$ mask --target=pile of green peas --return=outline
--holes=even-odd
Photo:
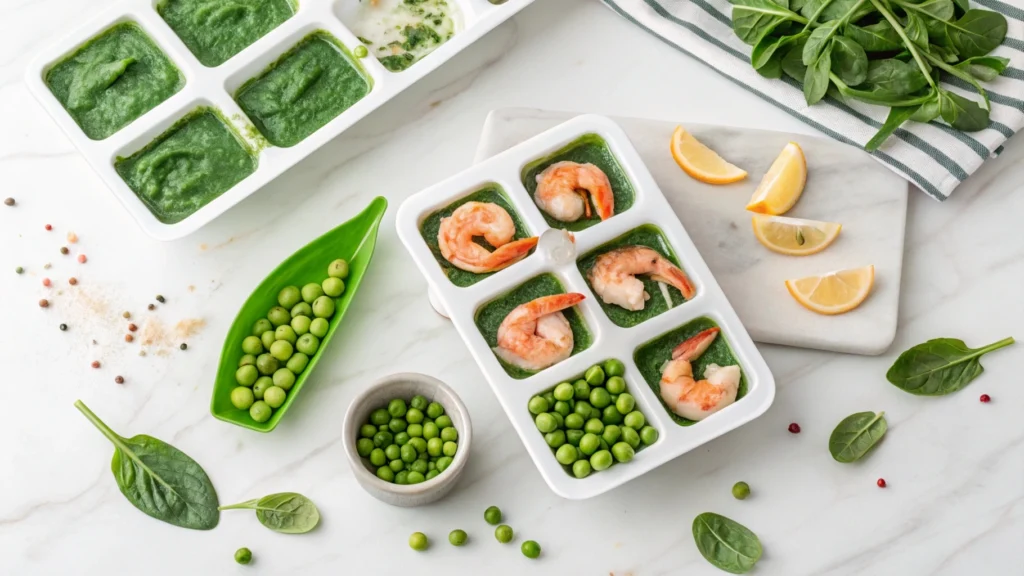
[[[637,409],[635,399],[627,390],[624,377],[625,367],[621,361],[610,359],[601,364],[592,366],[578,380],[559,384],[549,391],[531,398],[527,408],[534,417],[535,424],[553,451],[558,462],[575,478],[584,478],[595,472],[606,470],[616,463],[626,463],[632,460],[637,451],[656,442],[658,438],[658,431],[647,423],[644,414]]]
[[[376,476],[382,480],[402,485],[420,483],[431,479],[445,471],[452,463],[458,449],[458,432],[441,404],[429,401],[423,395],[416,395],[407,404],[404,399],[398,398],[391,400],[386,407],[379,408],[371,412],[368,422],[361,426],[356,448],[359,455],[368,460]]]
[[[232,390],[230,397],[232,404],[240,410],[248,410],[252,419],[260,423],[267,421],[275,410],[283,404],[298,375],[307,367],[309,360],[319,348],[321,340],[328,332],[329,320],[335,313],[335,299],[341,296],[346,288],[344,281],[349,272],[349,263],[341,258],[329,264],[327,277],[321,284],[309,283],[302,287],[287,286],[278,293],[278,306],[271,308],[266,317],[256,321],[249,336],[243,339],[241,346],[243,354],[235,374],[236,381],[239,385]]]

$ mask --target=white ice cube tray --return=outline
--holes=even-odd
[[[159,240],[173,240],[192,233],[270,181],[535,0],[509,0],[502,4],[492,4],[487,0],[448,0],[461,10],[462,28],[448,41],[403,72],[390,72],[371,55],[357,60],[372,79],[372,90],[361,100],[296,145],[286,148],[269,146],[261,149],[253,135],[258,133],[232,96],[244,82],[258,75],[309,34],[322,29],[351,51],[361,43],[338,16],[352,11],[355,0],[298,0],[298,9],[292,17],[218,67],[203,66],[155,10],[156,0],[129,0],[113,6],[41,53],[27,69],[25,78],[31,92],[71,140],[145,232]],[[178,92],[104,140],[89,139],[43,82],[48,69],[112,26],[125,22],[135,22],[185,76],[185,86]],[[236,133],[258,150],[256,171],[193,214],[175,224],[166,224],[156,218],[114,170],[115,158],[126,157],[144,147],[188,113],[200,106],[215,107],[232,123]]]
[[[775,386],[772,374],[714,278],[623,130],[606,117],[588,115],[575,118],[407,199],[400,207],[396,224],[399,236],[473,355],[546,482],[556,494],[569,499],[585,499],[601,494],[754,419],[766,411],[774,399]],[[521,181],[524,167],[557,152],[583,136],[593,134],[602,137],[634,188],[635,203],[627,210],[575,234],[578,257],[643,225],[654,225],[660,229],[696,288],[696,297],[635,326],[623,329],[610,321],[573,260],[560,264],[540,248],[523,260],[468,287],[458,287],[449,280],[421,235],[421,225],[430,214],[493,183],[500,186],[532,235],[541,235],[550,228]],[[577,480],[562,467],[536,427],[527,406],[530,398],[580,374],[593,365],[615,357],[626,365],[625,381],[639,408],[661,435],[656,443],[638,452],[633,460]],[[562,362],[523,379],[515,379],[505,371],[473,320],[480,307],[543,273],[556,276],[567,292],[580,292],[587,297],[578,307],[593,337],[592,345]],[[736,403],[701,421],[688,426],[677,424],[641,374],[634,361],[634,352],[646,343],[702,317],[717,323],[746,377],[748,390]]]

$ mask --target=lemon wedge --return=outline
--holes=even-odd
[[[802,150],[798,144],[790,141],[773,163],[759,184],[746,208],[750,211],[763,214],[780,215],[788,211],[799,199],[806,183],[807,171],[806,161]]]
[[[727,184],[742,180],[747,177],[747,172],[728,162],[712,150],[703,144],[681,126],[677,126],[673,133],[670,146],[672,155],[676,162],[688,175],[702,182],[712,184]]]
[[[767,248],[778,253],[794,256],[805,256],[820,252],[833,243],[840,233],[842,226],[837,223],[755,214],[752,218],[753,232],[758,241]]]
[[[874,266],[870,265],[860,268],[838,271],[818,276],[812,276],[799,279],[786,281],[786,286],[793,298],[807,309],[821,314],[830,315],[842,314],[858,307],[870,294],[874,281]]]

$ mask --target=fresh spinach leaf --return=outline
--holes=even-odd
[[[904,27],[904,31],[908,38],[912,42],[918,47],[927,50],[929,45],[929,35],[923,18],[914,12],[907,12],[906,19],[907,21]]]
[[[959,63],[955,67],[969,74],[979,81],[992,81],[1004,72],[1009,63],[1009,59],[1004,57],[982,56],[967,59]]]
[[[831,45],[831,39],[836,34],[838,27],[838,21],[824,24],[813,30],[803,48],[803,63],[808,66],[812,65],[826,48]]]
[[[904,391],[917,395],[930,396],[939,396],[956,392],[964,388],[984,371],[979,360],[984,354],[1013,344],[1015,340],[1011,337],[981,348],[974,349],[968,348],[962,340],[947,338],[934,339],[910,348],[899,356],[886,375],[888,381]]]
[[[911,106],[907,107],[895,107],[891,108],[886,120],[879,130],[865,146],[865,150],[869,151],[873,151],[877,149],[905,122],[910,119],[919,108],[918,106]]]
[[[913,94],[928,85],[926,78],[918,66],[910,62],[906,62],[893,58],[880,60],[874,60],[869,63],[865,79],[860,89],[867,91],[875,91],[900,96]]]
[[[74,405],[114,444],[115,450],[112,460],[111,468],[120,491],[139,510],[152,517],[174,525],[190,529],[207,530],[214,528],[219,522],[218,498],[211,481],[201,466],[185,454],[170,445],[150,436],[138,435],[131,438],[120,437],[78,399]]]
[[[219,510],[245,509],[255,510],[258,519],[266,527],[277,532],[289,534],[301,534],[313,530],[317,525],[320,519],[319,511],[311,500],[297,493],[277,493],[260,498],[232,505],[220,507]]]
[[[793,20],[804,21],[802,17],[786,8],[770,0],[731,0],[733,5],[732,12],[732,20],[734,33],[744,42],[751,45],[755,45],[782,23]]]
[[[969,4],[969,0],[954,0],[955,5],[956,9],[959,13],[966,13],[970,8]]]
[[[954,5],[952,0],[921,0],[917,2],[905,0],[896,0],[894,3],[902,7],[906,10],[911,10],[935,19],[946,21],[954,19]]]
[[[803,48],[806,41],[806,37],[793,45],[785,54],[781,60],[781,67],[784,73],[794,79],[802,83],[805,79],[807,68],[802,61]]]
[[[844,35],[861,45],[866,52],[887,52],[900,50],[903,46],[900,37],[887,21],[883,20],[873,24],[861,27],[853,24],[848,25],[845,30]]]
[[[911,121],[926,123],[938,118],[940,113],[938,92],[934,92],[934,97],[922,104],[920,106],[911,117]]]
[[[808,33],[801,33],[796,35],[780,37],[774,37],[770,36],[763,39],[754,47],[751,53],[751,63],[752,67],[758,70],[766,66],[773,60],[780,60],[782,53],[785,47],[798,42],[807,37]]]
[[[967,11],[963,17],[954,22],[946,22],[944,26],[953,44],[963,59],[986,55],[1000,45],[1004,40],[1007,30],[1007,20],[1001,13],[984,10],[972,9]]]
[[[808,105],[812,105],[822,99],[825,95],[830,84],[831,56],[832,47],[830,43],[807,68],[803,86],[805,98]],[[806,56],[806,48],[804,53]]]
[[[861,412],[849,416],[842,420],[833,431],[829,440],[829,451],[835,460],[842,463],[850,463],[858,460],[867,454],[876,443],[881,440],[887,430],[887,423],[884,417],[884,412],[875,413],[871,412]]]
[[[831,71],[848,85],[855,86],[863,82],[866,78],[869,63],[867,55],[861,45],[850,39],[842,36],[835,36],[833,40],[831,55]]]
[[[710,512],[699,514],[693,521],[692,530],[695,542],[699,551],[706,560],[717,568],[733,574],[744,574],[752,570],[764,552],[757,536],[746,527],[726,517]]]
[[[826,23],[847,18],[863,4],[865,0],[809,0],[802,8],[801,13],[812,22],[822,23]]]

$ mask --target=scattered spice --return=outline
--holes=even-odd
[[[155,304],[150,303],[147,308],[147,309],[151,311],[156,309],[156,308]]]
[[[134,336],[130,333],[125,335],[125,341],[130,343],[134,341]]]
[[[188,346],[187,343],[181,343],[179,348],[182,350],[187,350]]]
[[[991,401],[991,397],[987,394],[982,394],[980,397],[980,401],[983,403],[987,403]]]
[[[45,278],[42,280],[42,284],[46,287],[50,287],[52,283],[50,279],[49,278]]]
[[[139,356],[143,357],[147,356],[147,354],[146,350],[140,350],[139,355]]]
[[[91,363],[91,367],[95,369],[101,368],[100,367],[101,365],[99,361],[94,361]]]
[[[14,198],[9,197],[4,200],[4,204],[7,206],[14,206],[16,202]]]
[[[128,330],[131,332],[135,332],[138,328],[136,324],[132,323],[131,322],[128,326]]]
[[[166,300],[164,296],[160,295],[157,295],[155,298],[158,302],[163,303],[165,303]]]
[[[130,319],[131,317],[131,316],[130,312],[126,311],[121,315],[126,319]]]
[[[45,230],[50,231],[52,230],[52,225],[48,224],[47,224],[44,226]]]
[[[87,258],[85,254],[80,254],[77,259],[79,263],[83,263],[87,262]]]
[[[801,430],[800,426],[796,423],[791,423],[788,428],[788,431],[794,434],[797,434],[801,432]]]
[[[59,326],[59,329],[62,331],[66,331],[68,328],[67,324],[63,323],[62,322]]]
[[[67,238],[68,242],[73,243],[77,243],[78,239],[78,238],[77,234],[70,230],[67,234]]]
[[[50,269],[52,265],[49,263],[45,263],[47,264],[44,264],[43,268],[48,270],[49,269]]]
[[[45,308],[49,306],[49,303],[47,299],[41,299],[39,302],[39,306],[43,308]]]
[[[882,478],[879,478],[876,483],[879,488],[885,488],[887,485],[886,481]]]
[[[15,270],[16,274],[20,274],[19,275],[24,273],[24,268],[20,266],[19,266],[15,268]]]
[[[71,277],[68,282],[69,282],[70,285],[77,285],[78,282],[76,278],[75,277]]]
[[[66,255],[69,253],[69,249],[65,246],[60,248],[60,252],[62,255]]]
[[[118,384],[123,384],[124,382],[124,378],[121,376],[119,375],[115,377],[114,381]]]

